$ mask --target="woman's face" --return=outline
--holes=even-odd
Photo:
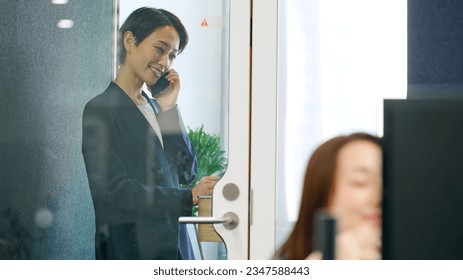
[[[126,61],[136,74],[136,76],[148,85],[153,85],[165,71],[169,69],[177,55],[179,46],[180,39],[178,34],[174,27],[170,26],[164,26],[158,28],[148,36],[137,46],[132,42],[129,49],[127,51]]]
[[[330,208],[332,212],[338,219],[338,228],[341,230],[348,230],[362,225],[371,224],[378,227],[381,226],[382,177],[382,152],[379,146],[369,141],[363,140],[356,140],[345,145],[339,152],[337,159],[337,168],[335,176],[334,195]]]

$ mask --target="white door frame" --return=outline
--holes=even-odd
[[[236,228],[230,230],[219,224],[214,224],[214,228],[226,243],[228,259],[236,259],[241,260],[248,259],[249,215],[249,150],[250,116],[250,53],[249,49],[250,43],[250,27],[251,7],[250,0],[230,0],[230,66],[229,123],[229,131],[228,168],[224,175],[214,188],[213,197],[213,217],[222,217],[228,212],[234,212],[239,218],[239,222]],[[232,201],[226,200],[223,194],[224,186],[230,183],[237,185],[240,189],[238,197]]]
[[[275,209],[277,147],[277,111],[278,37],[278,0],[253,0],[252,61],[252,75],[251,154],[250,158],[251,173],[250,182],[252,198],[251,204],[250,249],[250,259],[271,259],[275,251]]]
[[[228,212],[235,212],[239,218],[239,225],[231,230],[221,225],[213,225],[226,244],[228,259],[271,259],[275,250],[275,212],[277,125],[277,76],[278,0],[232,0],[230,10],[230,85],[229,138],[229,163],[227,171],[214,189],[213,200],[213,217],[222,217]],[[228,201],[222,193],[224,186],[229,183],[237,184],[241,192],[236,200]],[[250,19],[252,15],[252,59],[250,53]],[[249,86],[252,80],[251,91]]]

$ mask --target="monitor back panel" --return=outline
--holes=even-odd
[[[384,100],[384,170],[383,174],[384,184],[383,217],[383,259],[463,259],[463,101],[455,100]]]

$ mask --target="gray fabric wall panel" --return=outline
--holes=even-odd
[[[408,0],[408,98],[463,98],[463,1],[457,0]]]
[[[81,151],[81,130],[82,112],[86,102],[104,90],[111,80],[112,64],[113,0],[95,1],[88,0],[72,1],[65,5],[55,5],[48,1],[1,1],[0,8],[3,14],[0,18],[2,47],[0,59],[1,72],[0,81],[0,258],[25,259],[94,259],[94,214]],[[74,20],[74,26],[70,29],[61,29],[56,27],[57,22],[62,18]]]

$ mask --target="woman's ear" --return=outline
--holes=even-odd
[[[132,45],[134,45],[136,40],[131,31],[126,31],[124,34],[124,41],[123,39],[125,49],[127,53],[130,53],[131,51]]]

